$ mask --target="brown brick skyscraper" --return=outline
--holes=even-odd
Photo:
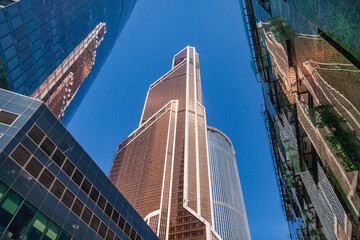
[[[198,55],[193,47],[187,47],[174,57],[171,70],[150,86],[147,96],[139,128],[132,133],[126,140],[119,145],[110,171],[109,178],[157,234],[162,239],[218,239],[217,235],[213,230],[213,217],[209,170],[209,162],[207,144],[205,108],[201,105],[201,88]]]

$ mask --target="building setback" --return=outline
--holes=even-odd
[[[202,104],[199,64],[198,55],[193,47],[187,47],[174,57],[171,70],[150,86],[138,129],[131,134],[119,145],[109,174],[109,178],[161,239],[217,239],[220,237],[214,232],[213,225],[214,219],[212,205],[210,175],[207,141],[205,109]]]
[[[9,0],[0,2],[0,87],[9,90],[25,95],[33,97],[44,102],[59,119],[63,118],[63,122],[68,122],[86,93],[110,52],[118,36],[130,15],[136,0],[106,0],[102,1],[88,0],[75,1],[71,0],[25,0],[17,1]]]
[[[360,239],[360,138],[360,50],[359,37],[360,5],[358,1],[345,0],[341,1],[324,1],[240,0],[242,13],[251,53],[251,64],[255,74],[262,87],[264,98],[263,113],[268,135],[283,207],[289,226],[291,239],[336,239],[347,240]]]
[[[75,140],[48,108],[40,101],[21,95],[0,89],[0,239],[4,240],[11,239],[42,239],[55,240],[86,239],[127,240],[158,239],[151,229],[96,164]]]
[[[234,148],[229,138],[221,131],[213,127],[208,126],[207,130],[210,166],[211,183],[214,214],[214,223],[216,232],[220,235],[222,239],[241,240],[251,240],[243,196],[241,188],[240,180],[236,161]]]

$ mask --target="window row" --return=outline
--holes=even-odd
[[[76,240],[69,233],[62,229],[30,204],[14,191],[10,189],[4,183],[0,181],[0,231],[12,239],[44,240]]]
[[[90,197],[95,204],[97,204],[100,209],[104,211],[109,218],[116,224],[133,240],[142,240],[141,236],[130,226],[120,214],[106,199],[75,166],[55,145],[35,124],[28,133],[28,135],[55,163],[57,165],[63,170],[76,185],[78,185],[83,192]],[[127,224],[131,228],[127,231]],[[39,177],[39,181],[46,187],[41,181]],[[52,174],[51,173],[45,169],[48,173]],[[121,223],[124,222],[124,225]],[[21,144],[20,146],[23,148]]]
[[[19,144],[16,148],[11,155],[11,158],[17,162],[20,165],[36,179],[65,205],[71,210],[87,224],[96,232],[102,237],[107,240],[116,240],[120,239],[109,229],[106,226],[98,217],[93,214],[91,210],[67,188],[49,171],[33,156],[29,153],[25,147]],[[121,229],[124,231],[124,225]]]

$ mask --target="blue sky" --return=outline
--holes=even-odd
[[[263,99],[260,87],[253,74],[249,62],[249,52],[241,17],[240,7],[237,0],[216,1],[208,0],[148,0],[138,2],[129,20],[102,69],[72,120],[68,125],[68,129],[106,174],[108,173],[117,145],[127,137],[138,126],[149,85],[171,69],[172,56],[188,45],[195,47],[200,56],[200,66],[204,104],[206,108],[208,125],[214,126],[227,134],[234,144],[252,239],[257,240],[276,240],[287,239],[288,232],[287,225],[280,206],[280,201],[263,121],[259,109]]]

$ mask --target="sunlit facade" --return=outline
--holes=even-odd
[[[210,169],[212,192],[214,215],[214,223],[216,232],[220,235],[222,239],[241,240],[251,240],[250,233],[243,196],[240,181],[235,155],[235,152],[231,141],[223,132],[213,127],[208,126],[208,132],[207,130],[208,141]]]
[[[117,38],[128,18],[136,1],[114,0],[96,1],[50,0],[46,1],[36,0],[28,0],[14,1],[0,1],[0,87],[44,101],[54,114],[65,123],[69,121],[100,69],[110,52]]]
[[[251,52],[251,64],[257,79],[261,84],[264,95],[263,115],[266,125],[283,207],[289,226],[291,239],[360,239],[360,179],[359,175],[360,165],[360,51],[359,37],[360,5],[357,1],[346,0],[338,1],[321,1],[241,0],[240,3]]]
[[[44,240],[98,240],[102,239],[111,240],[130,240],[159,239],[141,217],[110,181],[102,171],[46,106],[43,102],[5,90],[0,89],[0,239],[5,240],[15,239]]]
[[[213,225],[214,219],[212,205],[210,175],[207,141],[207,130],[205,110],[202,104],[199,62],[199,57],[194,47],[187,47],[174,57],[171,70],[150,86],[140,122],[139,128],[118,146],[110,172],[108,177],[161,239],[221,239],[214,230]]]

